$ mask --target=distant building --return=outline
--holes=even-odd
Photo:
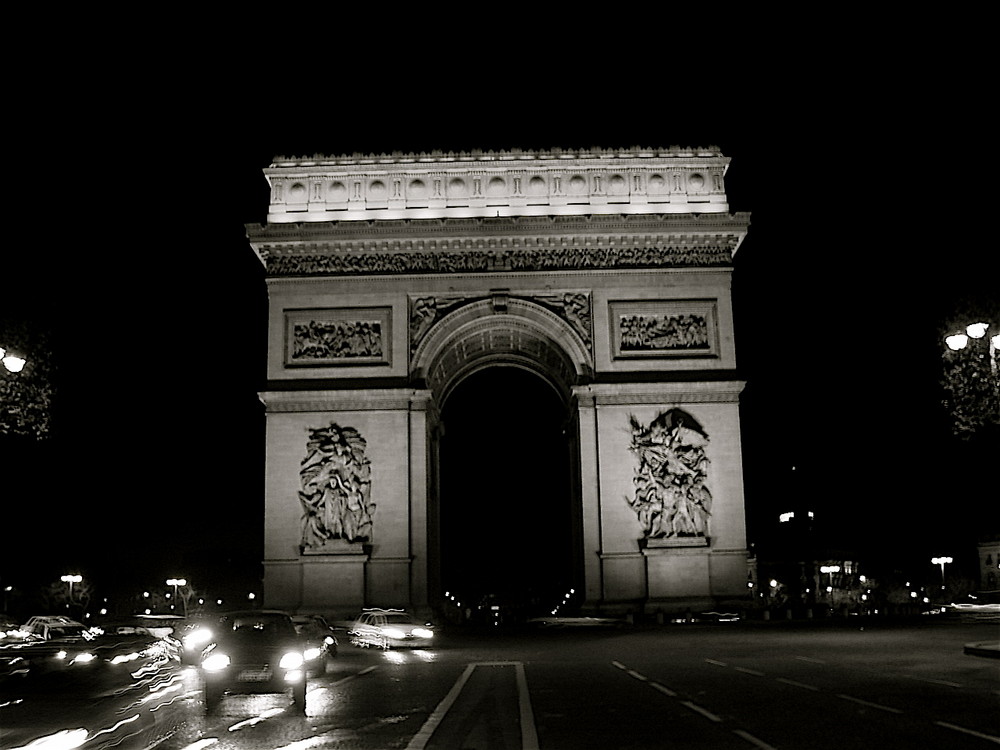
[[[979,586],[982,590],[993,591],[1000,589],[1000,537],[995,537],[991,540],[982,541],[978,544],[979,564]]]

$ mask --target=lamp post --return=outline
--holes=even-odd
[[[823,573],[829,574],[829,584],[827,588],[827,592],[832,600],[833,584],[833,574],[841,571],[841,565],[824,565],[820,567],[820,572]]]
[[[172,578],[166,580],[166,584],[174,587],[174,600],[176,601],[178,597],[178,587],[187,585],[187,582],[185,578]],[[184,616],[187,617],[186,604],[186,600],[184,600]]]
[[[947,557],[935,557],[931,559],[932,564],[940,565],[941,569],[941,589],[945,590],[945,564],[949,564],[953,562],[953,558],[949,556]]]
[[[69,574],[61,576],[60,580],[68,584],[69,605],[67,603],[67,609],[73,601],[73,587],[74,583],[79,583],[83,580],[81,575],[77,574]]]

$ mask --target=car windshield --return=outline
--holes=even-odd
[[[414,624],[413,616],[403,613],[388,613],[386,616],[386,624]]]
[[[246,634],[253,633],[274,636],[285,636],[294,635],[295,631],[288,619],[282,617],[261,615],[252,616],[225,617],[222,623],[224,629],[236,633]]]

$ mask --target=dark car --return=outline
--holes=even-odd
[[[294,706],[300,711],[305,712],[306,680],[306,669],[303,644],[288,613],[274,610],[231,612],[220,617],[213,628],[213,640],[203,653],[200,667],[204,682],[204,696],[207,711],[213,710],[225,694],[266,693],[291,693]]]

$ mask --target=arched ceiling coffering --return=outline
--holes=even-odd
[[[518,367],[535,372],[553,387],[565,404],[570,402],[572,386],[589,380],[592,369],[592,356],[581,339],[565,321],[539,305],[527,300],[506,297],[501,307],[493,300],[483,300],[464,306],[439,320],[420,344],[411,361],[412,375],[424,379],[439,405],[443,405],[456,385],[469,375],[485,367],[500,364]]]

